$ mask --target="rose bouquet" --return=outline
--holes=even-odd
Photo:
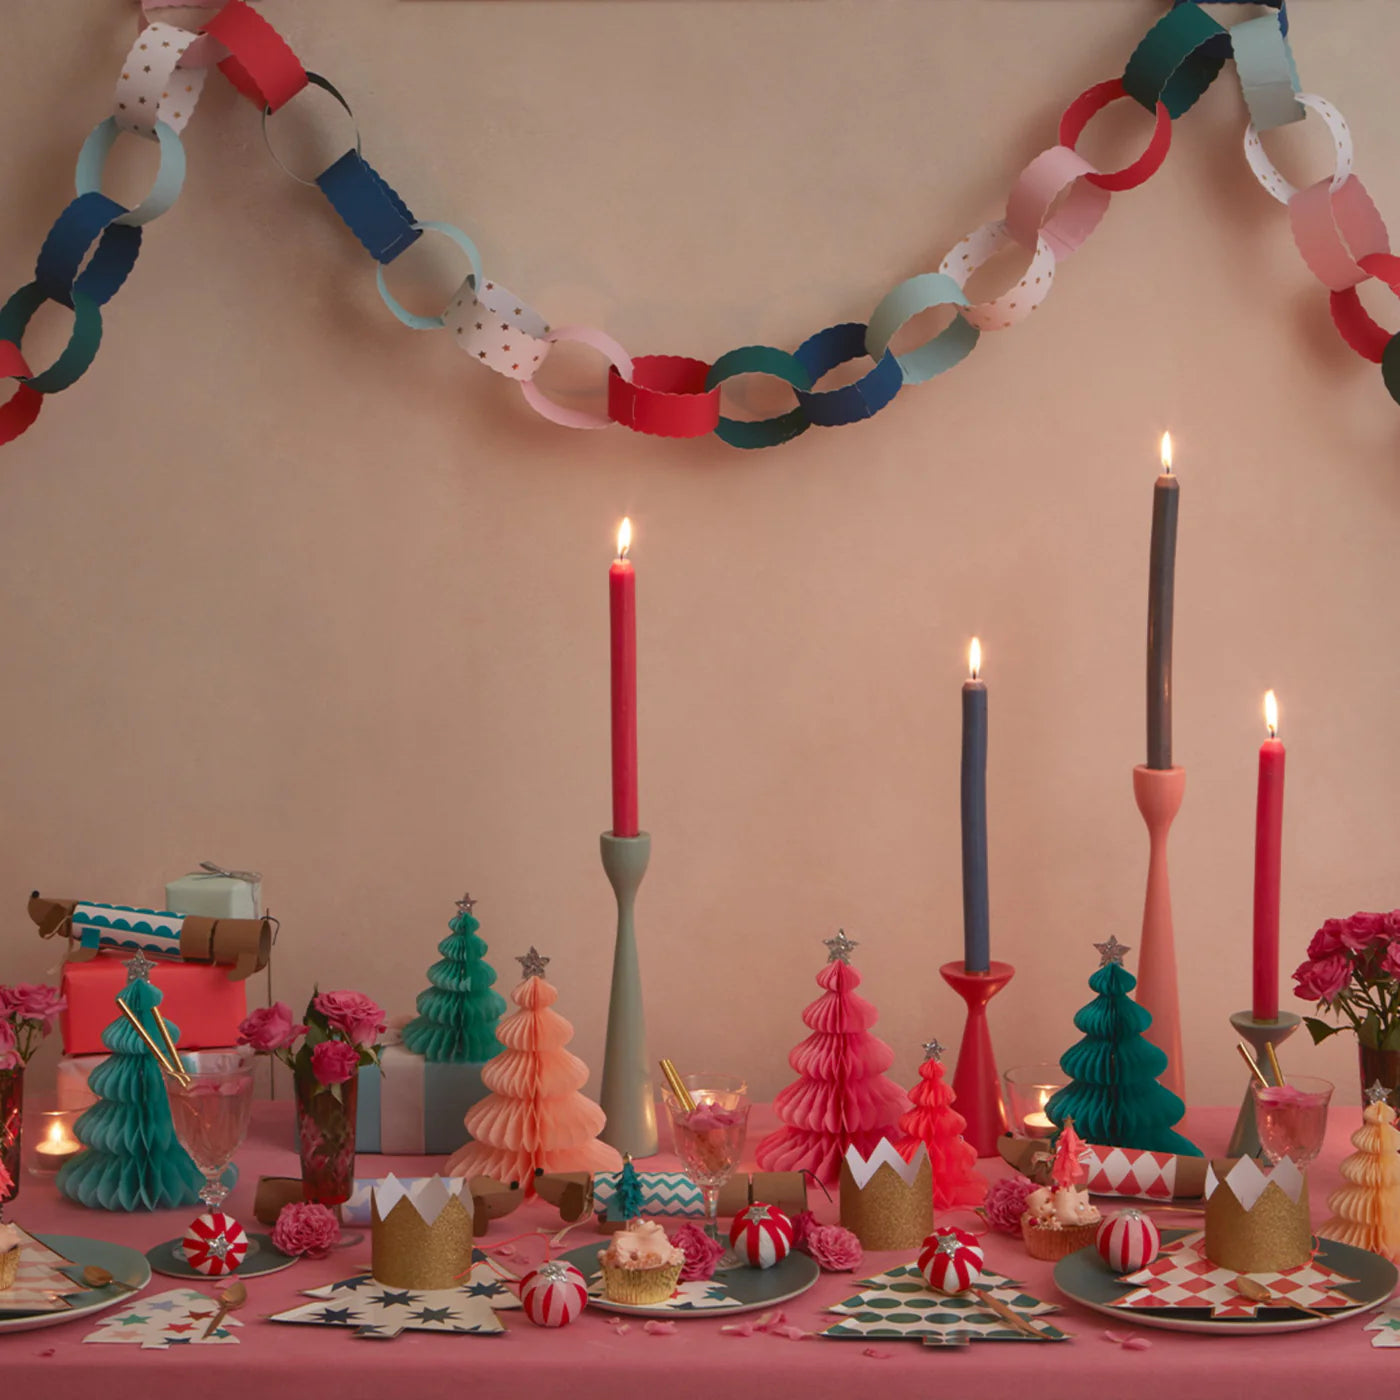
[[[44,1038],[50,1033],[66,1002],[53,988],[40,984],[19,984],[12,986],[0,986],[0,1205],[17,1194],[20,1165],[23,1070]]]
[[[41,984],[20,984],[13,986],[0,986],[0,1070],[17,1069],[28,1063],[42,1041],[52,1030],[59,1014],[66,1006],[66,1000],[54,989]]]
[[[305,1013],[305,1024],[295,1023],[288,1005],[279,1002],[251,1013],[240,1026],[239,1042],[279,1058],[293,1070],[304,1188],[307,1200],[333,1206],[348,1199],[353,1183],[358,1072],[361,1066],[378,1063],[379,1040],[388,1025],[382,1009],[368,997],[352,990],[314,993]]]
[[[1400,909],[1388,913],[1358,912],[1346,919],[1328,919],[1310,940],[1305,961],[1293,972],[1296,995],[1333,1015],[1341,1015],[1355,1031],[1361,1048],[1371,1051],[1400,1052]],[[1317,1017],[1304,1017],[1315,1044],[1344,1029],[1346,1024],[1332,1024]]]

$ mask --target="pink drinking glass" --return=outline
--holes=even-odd
[[[248,1047],[225,1050],[181,1052],[180,1058],[188,1078],[187,1084],[165,1073],[165,1082],[175,1135],[205,1179],[199,1196],[210,1211],[217,1211],[230,1190],[222,1178],[248,1129],[254,1088],[254,1052]]]
[[[1324,1079],[1306,1076],[1291,1076],[1285,1084],[1262,1086],[1255,1080],[1252,1085],[1259,1143],[1272,1165],[1286,1156],[1302,1171],[1319,1155],[1325,1136],[1328,1108],[1334,1085]]]
[[[687,1174],[701,1191],[710,1228],[715,1228],[720,1188],[730,1179],[742,1156],[749,1110],[745,1081],[735,1075],[694,1074],[681,1077],[696,1106],[689,1111],[667,1089],[662,1092],[672,1127],[673,1143]]]

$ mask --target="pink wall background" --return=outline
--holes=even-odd
[[[1325,295],[1296,258],[1283,212],[1248,177],[1238,88],[1229,73],[1182,123],[1163,174],[1115,206],[1034,318],[864,426],[820,432],[764,455],[547,426],[504,384],[382,310],[367,258],[320,202],[269,161],[252,108],[215,83],[187,135],[190,181],[109,313],[97,365],[0,458],[0,906],[9,911],[3,975],[39,978],[55,960],[23,916],[28,890],[142,902],[203,857],[261,869],[282,928],[278,992],[298,1002],[313,984],[361,986],[406,1013],[463,887],[472,891],[502,977],[530,942],[547,953],[582,1056],[599,1067],[611,949],[611,905],[595,842],[608,819],[606,572],[616,518],[634,516],[640,588],[642,818],[655,847],[639,910],[653,1049],[686,1067],[738,1069],[765,1095],[781,1086],[827,936],[844,925],[906,1082],[929,1034],[954,1044],[962,1022],[935,968],[959,952],[958,695],[969,634],[984,638],[992,720],[990,781],[993,951],[1020,969],[993,1016],[1002,1066],[1059,1055],[1107,934],[1136,945],[1146,854],[1129,775],[1142,755],[1147,530],[1158,433],[1173,430],[1183,494],[1177,594],[1176,748],[1189,782],[1172,849],[1191,1098],[1233,1102],[1243,1088],[1226,1016],[1248,1002],[1254,763],[1263,690],[1277,688],[1290,755],[1283,905],[1286,970],[1324,916],[1397,905],[1400,409],[1331,331]],[[886,3],[440,3],[269,0],[263,11],[355,105],[369,155],[422,216],[455,220],[479,240],[491,273],[562,323],[602,323],[635,352],[718,353],[754,341],[791,346],[818,327],[854,318],[989,217],[1075,92],[1117,71],[1161,4],[1147,0],[890,0]],[[1,52],[0,261],[8,288],[25,280],[134,31],[130,4],[8,0]],[[1400,211],[1396,94],[1380,54],[1400,45],[1400,10],[1386,0],[1292,3],[1302,80],[1350,116],[1363,175],[1382,210]],[[391,275],[403,297],[430,311],[463,274],[447,252],[416,248]],[[1324,172],[1327,144],[1312,122],[1266,139],[1296,181]],[[1357,1093],[1349,1041],[1285,1056]],[[1146,119],[1094,134],[1088,152],[1107,161],[1138,141]],[[597,361],[561,352],[548,382],[597,383]],[[312,103],[275,133],[295,149],[298,130],[335,120]],[[25,346],[40,361],[67,329],[55,316]]]

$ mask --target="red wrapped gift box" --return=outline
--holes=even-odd
[[[180,1029],[179,1049],[196,1049],[235,1045],[240,1022],[247,1016],[246,981],[230,982],[225,967],[172,961],[154,963],[149,980],[164,993],[160,1012]],[[64,1052],[68,1056],[104,1053],[101,1034],[120,1013],[114,999],[127,983],[126,958],[102,954],[87,962],[65,962],[60,988],[68,1003],[59,1020]]]

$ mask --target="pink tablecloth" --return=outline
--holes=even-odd
[[[361,1341],[338,1329],[272,1324],[261,1319],[298,1301],[298,1290],[331,1282],[368,1257],[367,1245],[251,1282],[238,1346],[143,1352],[139,1347],[80,1344],[92,1325],[82,1320],[52,1330],[0,1335],[0,1392],[7,1396],[100,1394],[106,1400],[250,1400],[290,1400],[339,1393],[362,1400],[395,1395],[411,1400],[460,1400],[465,1388],[478,1395],[567,1396],[571,1400],[618,1400],[619,1395],[693,1397],[764,1394],[766,1400],[847,1400],[860,1389],[885,1400],[933,1394],[935,1387],[958,1386],[966,1396],[1034,1396],[1036,1400],[1084,1400],[1084,1396],[1232,1400],[1253,1393],[1393,1394],[1400,1353],[1372,1348],[1359,1318],[1306,1334],[1248,1338],[1193,1336],[1118,1326],[1150,1340],[1151,1350],[1126,1350],[1103,1337],[1114,1323],[1069,1303],[1059,1322],[1076,1337],[1066,1344],[988,1343],[953,1352],[931,1350],[913,1342],[877,1342],[873,1358],[861,1340],[790,1341],[764,1335],[742,1338],[721,1334],[717,1320],[683,1320],[674,1336],[649,1336],[637,1326],[618,1336],[597,1311],[560,1332],[533,1328],[518,1312],[506,1313],[507,1335],[493,1338],[405,1334],[390,1342]],[[60,1201],[50,1181],[28,1176],[9,1216],[32,1230],[91,1235],[144,1248],[180,1232],[190,1211],[135,1216],[94,1212]],[[296,1174],[287,1104],[259,1104],[250,1138],[239,1158],[243,1177],[229,1204],[247,1220],[257,1176]],[[1056,1299],[1050,1266],[1031,1261],[1016,1239],[988,1236],[988,1262],[1048,1300]],[[851,1292],[852,1276],[828,1276],[787,1310],[792,1321],[815,1331],[833,1319],[821,1309]],[[1319,1210],[1345,1152],[1353,1114],[1337,1109],[1326,1152],[1314,1172],[1313,1205]],[[1221,1151],[1233,1120],[1233,1110],[1196,1111],[1185,1126],[1207,1151]],[[547,1208],[534,1204],[495,1224],[485,1244],[555,1221]],[[362,1158],[359,1174],[425,1174],[421,1158]],[[863,1276],[905,1261],[905,1256],[868,1253]],[[757,1132],[771,1124],[767,1114],[755,1114]],[[151,1290],[181,1285],[156,1277]],[[823,1200],[817,1213],[835,1218]]]

